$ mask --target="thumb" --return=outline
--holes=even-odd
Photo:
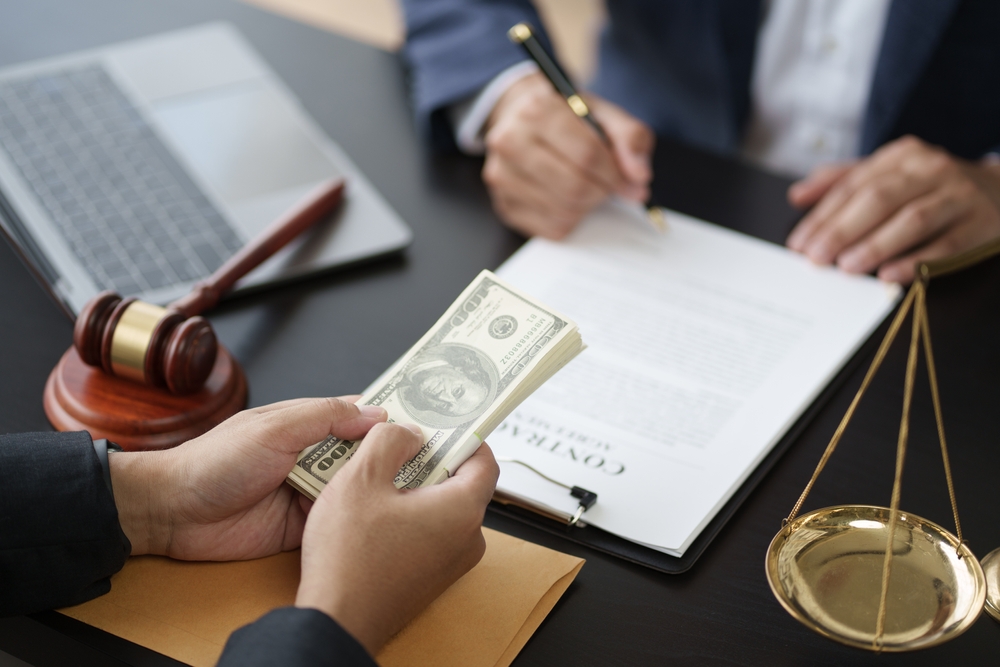
[[[493,494],[500,474],[500,468],[489,446],[484,442],[471,457],[461,465],[453,475],[435,487],[422,490],[439,494],[448,501],[485,509]]]
[[[424,438],[418,426],[385,423],[374,426],[358,447],[357,452],[352,458],[352,465],[344,469],[353,469],[368,482],[375,485],[391,485],[400,468],[408,461],[418,454],[424,443]]]
[[[296,453],[330,435],[351,440],[361,438],[376,424],[385,421],[387,414],[384,408],[372,406],[359,406],[344,400],[333,398],[292,400],[247,411],[243,423],[250,437],[281,453]]]

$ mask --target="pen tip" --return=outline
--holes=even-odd
[[[662,233],[666,232],[668,227],[665,213],[664,213],[663,209],[655,206],[649,206],[647,209],[647,215],[651,223],[658,231]]]

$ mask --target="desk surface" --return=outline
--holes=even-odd
[[[342,145],[413,228],[416,241],[402,256],[227,302],[210,316],[223,341],[247,369],[253,406],[296,396],[352,393],[366,385],[417,339],[482,267],[496,268],[522,241],[497,223],[479,179],[480,162],[463,157],[430,157],[415,137],[406,102],[404,70],[395,56],[224,0],[164,0],[156,3],[125,0],[1,0],[0,65],[58,54],[222,18],[236,24],[297,94],[327,132]],[[803,486],[862,377],[858,369],[748,499],[691,571],[682,575],[661,575],[492,514],[487,525],[588,559],[582,573],[515,662],[519,665],[769,664],[774,665],[937,664],[962,658],[970,664],[987,664],[1000,647],[1000,626],[984,615],[970,631],[952,643],[915,654],[875,656],[826,641],[793,621],[771,596],[763,572],[765,548]],[[1000,467],[1000,420],[994,419],[1000,356],[994,333],[1000,323],[1000,265],[996,262],[935,283],[929,305],[962,524],[978,556],[1000,545],[994,478]],[[46,375],[71,342],[71,326],[5,244],[0,243],[0,350],[0,432],[48,429],[40,401]],[[776,241],[783,238],[796,216],[783,203],[783,182],[732,162],[664,143],[657,154],[657,198],[666,205]],[[893,351],[809,501],[809,508],[845,503],[888,503],[905,357],[902,347]],[[35,665],[174,665],[178,663],[50,612],[33,617],[0,620],[0,650]],[[925,385],[915,397],[912,443],[903,488],[903,508],[948,525],[947,494]]]

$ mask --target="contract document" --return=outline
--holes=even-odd
[[[634,214],[611,203],[590,216],[564,241],[531,240],[496,272],[575,320],[589,347],[516,409],[488,439],[497,457],[526,463],[554,480],[597,492],[598,500],[582,520],[628,540],[679,557],[759,463],[890,312],[900,297],[900,287],[865,276],[851,276],[831,267],[819,267],[785,248],[692,218],[667,211],[668,233],[659,236],[636,222]],[[566,490],[517,463],[502,462],[498,491],[568,519],[577,510],[577,501]]]

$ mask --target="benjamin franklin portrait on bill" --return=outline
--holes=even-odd
[[[399,397],[404,408],[416,421],[438,428],[450,428],[470,421],[481,415],[489,406],[496,395],[498,380],[498,373],[492,361],[479,350],[460,344],[449,343],[433,347],[416,356],[404,372],[404,377],[399,386]]]

